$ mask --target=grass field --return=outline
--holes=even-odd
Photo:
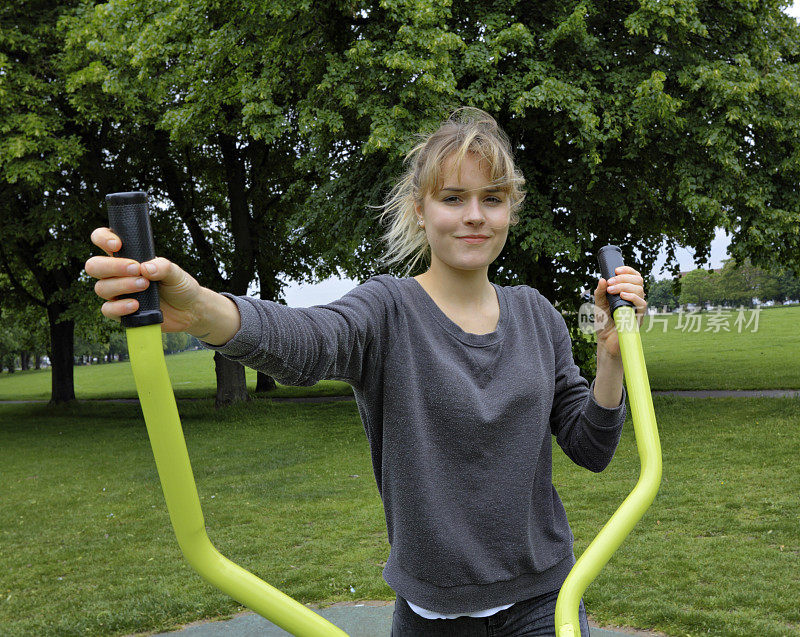
[[[651,390],[683,389],[800,389],[800,306],[761,309],[755,331],[755,317],[748,309],[743,312],[744,321],[752,321],[749,327],[736,325],[736,313],[731,314],[727,322],[728,332],[724,331],[719,318],[713,319],[714,313],[704,312],[690,322],[683,316],[685,330],[678,327],[678,315],[668,315],[666,324],[647,316],[640,330]],[[75,395],[77,399],[106,398],[136,398],[136,392],[129,362],[80,366],[74,368]],[[167,364],[176,398],[213,397],[215,392],[213,353],[206,349],[167,356]],[[48,400],[51,392],[51,373],[49,369],[0,374],[0,400]],[[280,396],[333,395],[352,394],[351,386],[341,381],[324,381],[313,387],[279,387],[269,395]],[[254,391],[256,381],[256,371],[246,368],[247,385]]]
[[[171,355],[165,357],[168,370],[176,398],[208,398],[215,396],[216,382],[212,350],[193,350]],[[123,362],[77,366],[73,368],[76,399],[80,400],[104,398],[137,398],[130,362]],[[0,374],[0,400],[49,400],[51,388],[51,373],[49,369],[18,371],[13,374]],[[268,395],[272,396],[352,395],[352,388],[346,382],[325,380],[312,387],[279,386]],[[247,383],[251,392],[256,389],[256,371],[245,367]]]
[[[0,561],[4,565],[0,596],[0,634],[5,635],[122,635],[145,630],[166,630],[184,622],[236,613],[241,607],[198,577],[182,557],[172,532],[138,405],[85,403],[55,410],[43,405],[0,405],[0,463],[4,485],[0,514]],[[664,456],[663,483],[656,501],[584,596],[590,615],[602,623],[660,629],[670,635],[800,636],[800,504],[797,495],[800,473],[796,457],[800,442],[800,399],[689,399],[664,396],[654,398]],[[395,598],[380,576],[388,549],[382,509],[372,473],[366,439],[354,403],[288,404],[265,401],[214,411],[211,400],[179,403],[182,421],[210,537],[222,553],[302,602],[330,603],[343,600]],[[638,474],[638,457],[629,420],[613,462],[598,475],[574,466],[555,445],[553,479],[568,512],[579,554],[632,488]]]
[[[183,559],[171,528],[138,404],[80,403],[52,408],[46,405],[0,404],[0,476],[3,489],[0,511],[0,636],[123,635],[145,630],[163,630],[203,618],[226,616],[241,610],[237,603],[201,580]],[[663,481],[656,501],[584,596],[589,614],[600,623],[658,629],[670,635],[800,636],[800,464],[800,399],[699,399],[656,396],[654,402],[664,457]],[[213,409],[214,379],[212,352],[203,350],[166,357],[176,396],[202,400],[178,403],[209,534],[220,552],[302,602],[324,604],[347,600],[395,598],[380,576],[388,551],[384,518],[372,471],[367,443],[355,403],[287,404],[261,400],[220,410]],[[665,328],[646,319],[641,331],[652,389],[705,389],[800,388],[800,307],[761,310],[757,332],[728,322],[730,332],[707,330],[711,314],[703,313],[698,331],[678,329],[676,316],[669,316]],[[616,457],[607,470],[597,475],[574,466],[554,444],[554,482],[569,514],[578,556],[635,484],[639,463],[629,417]],[[136,396],[129,363],[75,367],[76,396],[80,399]],[[0,400],[49,399],[50,370],[0,374]],[[326,380],[314,387],[280,387],[269,395],[349,394],[353,390],[345,383]],[[255,388],[255,371],[247,369],[248,385]]]
[[[666,324],[646,316],[640,331],[651,387],[658,390],[681,389],[800,389],[800,306],[762,308],[757,315],[755,310],[743,310],[741,318],[734,309],[727,313],[703,312],[689,319],[684,314],[679,328],[677,315],[668,315]]]

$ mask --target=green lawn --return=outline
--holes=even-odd
[[[0,558],[4,574],[0,587],[0,635],[122,635],[144,630],[166,630],[181,623],[238,612],[238,604],[202,581],[183,560],[170,525],[138,405],[85,403],[53,410],[44,405],[0,405],[0,462],[4,492],[0,512]],[[800,446],[800,399],[689,399],[661,396],[654,398],[664,456],[663,483],[656,501],[584,596],[590,615],[602,623],[659,629],[671,635],[800,636],[800,511],[797,451]],[[366,440],[355,403],[290,404],[260,401],[215,412],[211,401],[181,402],[179,407],[210,537],[221,552],[303,603],[395,597],[380,575],[388,550],[382,509],[372,473]],[[576,467],[554,446],[554,481],[569,513],[578,555],[631,489],[638,474],[638,457],[629,420],[613,463],[600,475]]]
[[[0,462],[3,493],[0,514],[0,635],[125,635],[238,612],[238,604],[202,581],[183,560],[171,529],[138,404],[81,403],[67,406],[0,404]],[[601,623],[659,629],[670,635],[800,636],[800,511],[797,451],[800,446],[800,399],[687,399],[656,395],[654,402],[664,455],[663,483],[656,501],[584,596],[590,615]],[[223,554],[304,603],[395,597],[380,575],[388,550],[385,525],[363,430],[355,403],[291,404],[260,401],[215,411],[213,353],[204,349],[166,357],[176,396],[206,399],[178,403],[210,537]],[[704,313],[692,329],[678,329],[674,314],[663,327],[646,319],[641,332],[652,389],[800,388],[800,306],[761,310],[758,330],[728,322],[729,331],[709,329],[711,313]],[[614,462],[599,476],[573,466],[555,445],[554,481],[569,513],[578,556],[635,484],[639,461],[629,420]],[[128,362],[74,367],[76,395],[79,399],[137,396]],[[48,369],[0,375],[0,400],[49,398],[51,377]],[[269,395],[351,394],[348,384],[326,380],[314,387],[280,387]],[[247,369],[248,386],[255,388],[255,371]]]
[[[800,389],[800,305],[761,309],[757,315],[755,310],[744,310],[742,314],[743,323],[736,324],[738,313],[733,310],[728,313],[702,312],[687,320],[686,314],[682,318],[682,327],[678,328],[678,315],[668,315],[667,325],[646,316],[640,331],[651,389],[773,389],[783,388]]]
[[[728,332],[723,329],[724,317],[713,319],[714,313],[704,312],[690,322],[683,318],[685,329],[677,328],[678,315],[667,315],[667,325],[647,316],[640,330],[651,389],[800,389],[800,305],[762,309],[758,315],[758,326],[754,332],[755,317],[749,309],[743,312],[744,321],[753,320],[748,327],[736,325],[736,312],[727,317]],[[176,398],[214,397],[215,377],[212,350],[198,350],[167,356],[166,360]],[[129,362],[74,367],[75,398],[136,398],[136,393]],[[0,400],[49,400],[52,374],[49,369],[0,374]],[[269,395],[280,396],[334,395],[353,394],[350,385],[339,381],[324,381],[313,387],[294,387],[280,386]],[[248,387],[255,389],[256,371],[246,368]]]

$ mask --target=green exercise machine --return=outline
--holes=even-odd
[[[120,319],[126,331],[130,361],[145,422],[170,518],[179,546],[190,565],[208,582],[278,626],[298,637],[347,637],[346,633],[319,615],[223,556],[213,545],[208,537],[177,408],[163,353],[160,324],[164,322],[159,303],[157,282],[152,282],[145,291],[120,296],[138,299],[139,310]],[[661,475],[661,461],[659,441],[635,314],[631,303],[609,294],[612,313],[618,332],[634,426],[642,467],[641,478],[634,489],[576,563],[562,587],[554,613],[557,637],[574,637],[579,634],[578,609],[581,596],[655,498]],[[155,253],[146,192],[123,192],[106,195],[110,229],[122,239],[122,249],[114,255],[142,263],[155,258]],[[606,280],[614,275],[614,268],[622,264],[621,251],[615,246],[605,246],[600,253],[601,269]]]
[[[641,467],[640,477],[634,488],[576,562],[563,584],[557,600],[555,615],[555,628],[557,637],[575,637],[580,635],[579,616],[579,603],[583,594],[655,499],[661,481],[662,467],[660,443],[634,305],[617,294],[608,294],[609,308],[618,334],[626,384]],[[625,264],[618,246],[608,245],[599,250],[598,260],[602,277],[607,280],[615,276],[615,269]]]
[[[164,357],[160,325],[163,321],[158,296],[158,283],[153,282],[142,292],[122,296],[139,300],[139,311],[122,317],[121,322],[125,328],[131,365],[140,402],[171,522],[181,549],[189,564],[208,582],[285,630],[299,637],[347,637],[346,633],[316,613],[223,556],[213,545],[208,537],[177,408]],[[106,195],[110,229],[122,239],[122,249],[114,255],[144,262],[156,257],[149,219],[147,194],[143,192],[124,192]]]

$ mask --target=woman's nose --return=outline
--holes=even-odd
[[[483,219],[483,212],[481,208],[480,201],[477,197],[468,199],[465,213],[465,217],[470,220],[479,220]]]

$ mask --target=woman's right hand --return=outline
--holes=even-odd
[[[160,308],[163,315],[162,332],[188,331],[199,322],[200,314],[200,304],[203,289],[197,281],[178,266],[165,258],[159,257],[142,264],[131,259],[110,256],[121,249],[121,239],[108,228],[100,227],[91,232],[91,241],[109,256],[93,256],[86,261],[85,270],[91,276],[99,279],[95,285],[95,293],[107,302],[102,305],[101,314],[120,323],[121,316],[133,313],[140,308],[137,299],[117,299],[118,295],[142,291],[150,285],[150,281],[158,281]],[[154,265],[154,272],[147,268]]]

